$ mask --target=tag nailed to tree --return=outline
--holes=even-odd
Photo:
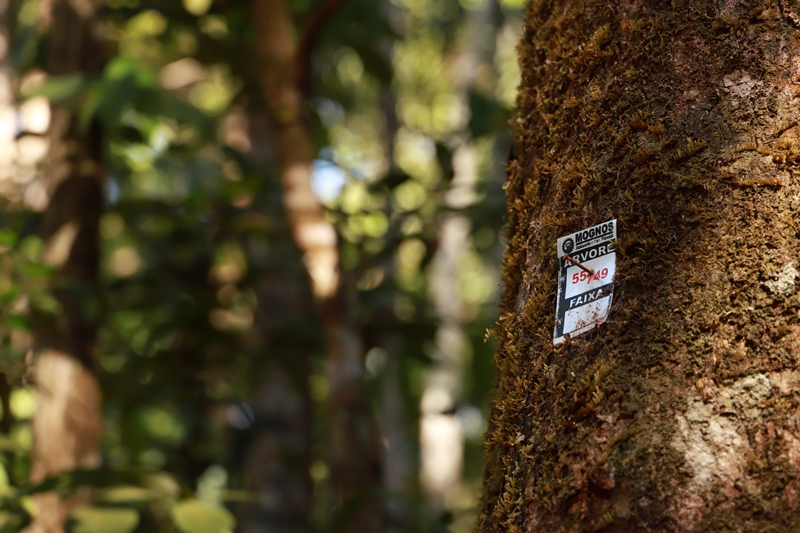
[[[610,309],[616,269],[616,254],[612,243],[617,237],[617,223],[616,219],[558,238],[557,249],[559,266],[556,320],[553,343],[558,344],[592,329],[606,320]]]

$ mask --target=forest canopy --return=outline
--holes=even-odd
[[[520,0],[8,0],[0,5],[0,301],[0,531],[13,532],[45,518],[42,510],[54,505],[70,531],[221,533],[271,524],[275,531],[368,531],[366,524],[383,524],[381,531],[470,531],[475,519],[492,362],[505,203],[502,187],[509,150],[508,125],[520,75],[516,55],[522,5]],[[66,435],[86,421],[88,448],[56,465],[46,446],[69,456],[72,444],[50,432],[54,423]],[[48,372],[50,351],[66,354],[81,370]],[[294,168],[307,168],[311,194],[298,203]],[[50,404],[59,389],[73,405],[55,414]],[[94,426],[83,413],[95,403],[100,412]]]

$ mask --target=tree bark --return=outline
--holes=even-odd
[[[800,9],[791,1],[667,1],[534,0],[529,6],[520,51],[523,78],[518,97],[516,157],[508,166],[508,246],[504,261],[504,293],[498,329],[498,381],[489,430],[479,531],[796,531],[800,525],[800,427],[797,420],[800,346],[800,297],[796,285],[800,241],[797,163],[800,159],[798,108],[800,89]],[[558,237],[614,218],[618,219],[617,278],[608,322],[563,344],[552,346],[557,266],[555,244]]]
[[[305,328],[318,322],[314,314],[311,292],[296,248],[289,235],[288,222],[279,212],[270,217],[270,227],[276,229],[270,237],[271,253],[261,260],[252,259],[248,267],[259,272],[254,286],[258,303],[255,316],[254,343],[259,354],[253,362],[253,371],[257,376],[250,399],[255,419],[251,430],[252,439],[244,453],[243,480],[245,489],[259,495],[259,502],[242,505],[238,520],[238,532],[243,533],[308,533],[313,531],[311,520],[314,490],[310,474],[314,420],[309,383],[316,338],[305,334]],[[250,106],[247,111],[249,155],[258,167],[267,169],[271,160],[274,139],[270,136],[269,120],[263,111]]]
[[[245,488],[259,496],[260,501],[253,505],[247,505],[240,514],[238,530],[242,533],[307,533],[312,531],[310,520],[313,489],[309,475],[310,455],[310,410],[308,394],[308,360],[301,354],[295,354],[300,356],[295,366],[283,361],[268,362],[259,371],[259,378],[252,400],[255,417],[254,439],[245,453]],[[306,378],[306,383],[298,382],[297,377]]]
[[[42,321],[37,327],[35,340],[37,349],[33,373],[37,390],[37,409],[32,422],[34,439],[30,477],[34,484],[52,475],[73,469],[97,467],[100,460],[98,447],[102,424],[100,387],[93,369],[96,322],[99,312],[96,290],[99,255],[98,224],[103,202],[102,192],[103,174],[99,131],[93,130],[86,135],[79,135],[76,120],[63,110],[54,109],[49,135],[49,159],[43,176],[50,199],[43,215],[44,261],[59,269],[53,279],[52,289],[62,308],[63,321]],[[105,61],[103,49],[96,38],[99,2],[53,0],[45,6],[45,24],[48,31],[47,67],[50,74],[57,75],[76,71],[91,74],[99,73]],[[62,533],[65,518],[76,502],[65,501],[53,492],[35,496],[37,512],[28,532]]]
[[[327,376],[329,391],[327,402],[329,429],[329,460],[336,503],[341,507],[357,504],[361,499],[370,497],[381,485],[380,454],[376,429],[371,416],[364,378],[362,338],[357,319],[354,291],[340,271],[336,232],[311,188],[311,164],[315,156],[314,146],[304,114],[305,100],[301,90],[294,25],[287,4],[282,0],[254,0],[251,4],[257,35],[256,51],[261,64],[261,81],[265,102],[276,127],[276,142],[280,159],[285,208],[294,241],[302,253],[324,330]],[[349,523],[348,531],[380,531],[382,519],[382,506],[365,503]]]

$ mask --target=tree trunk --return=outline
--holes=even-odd
[[[259,378],[252,400],[255,417],[254,439],[247,449],[244,460],[246,489],[258,495],[260,499],[256,505],[247,505],[240,514],[239,531],[243,533],[307,533],[313,530],[310,525],[311,505],[313,492],[309,475],[310,435],[310,408],[307,388],[308,384],[307,358],[300,352],[296,365],[292,366],[286,360],[267,362],[259,371]],[[287,354],[282,354],[277,358],[285,360]],[[298,382],[297,377],[306,378],[305,382]]]
[[[259,354],[253,360],[254,390],[250,398],[254,414],[251,440],[244,454],[243,477],[245,489],[259,495],[259,502],[241,506],[237,530],[241,533],[308,533],[313,531],[311,520],[314,489],[309,472],[311,464],[313,426],[313,407],[309,386],[315,337],[306,333],[307,328],[316,323],[310,290],[297,250],[289,235],[288,222],[278,214],[270,217],[270,226],[276,229],[269,242],[272,252],[260,260],[252,258],[248,267],[259,272],[254,286],[258,303],[255,318],[255,335],[253,341]],[[263,170],[270,166],[274,141],[270,135],[270,122],[263,111],[249,107],[246,114],[249,157]]]
[[[44,260],[58,269],[51,288],[62,307],[64,322],[50,321],[40,323],[36,332],[37,355],[34,364],[34,376],[37,389],[37,408],[33,421],[34,445],[30,477],[34,484],[54,474],[78,468],[91,468],[99,465],[98,443],[102,427],[100,387],[93,371],[93,351],[99,307],[96,292],[99,251],[98,223],[102,208],[102,182],[103,178],[99,132],[93,130],[87,135],[78,135],[76,120],[62,110],[54,109],[49,135],[49,158],[43,178],[50,198],[43,216]],[[103,50],[95,38],[98,4],[91,2],[69,2],[65,0],[53,0],[47,7],[45,17],[49,38],[47,64],[50,74],[57,75],[78,71],[90,74],[99,73],[104,61]],[[74,502],[66,502],[53,492],[35,496],[38,511],[28,531],[54,533],[63,531],[63,523]]]
[[[523,77],[518,99],[516,158],[508,166],[509,221],[499,337],[497,390],[487,438],[487,462],[478,531],[797,531],[800,526],[800,426],[797,415],[800,380],[800,294],[796,287],[800,239],[797,164],[800,159],[798,109],[800,90],[800,7],[786,0],[640,2],[636,0],[535,0],[530,4],[520,49]],[[610,219],[618,219],[617,276],[609,320],[602,326],[557,346],[552,345],[557,265],[556,238]]]
[[[276,143],[280,160],[285,209],[294,241],[301,252],[311,283],[324,331],[327,378],[329,389],[327,401],[329,428],[328,452],[334,493],[338,507],[359,506],[348,525],[348,531],[356,532],[379,531],[383,520],[382,506],[371,503],[361,504],[381,485],[380,450],[364,381],[363,347],[356,309],[356,295],[340,269],[336,232],[311,188],[311,164],[315,156],[314,146],[304,114],[306,101],[301,90],[298,58],[293,21],[285,0],[253,0],[251,6],[257,35],[256,52],[260,61],[261,83],[265,101],[276,129]]]

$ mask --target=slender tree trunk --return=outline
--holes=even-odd
[[[498,383],[488,435],[483,499],[477,529],[484,532],[583,531],[797,531],[800,526],[800,427],[797,420],[800,346],[800,296],[796,284],[800,245],[797,163],[800,159],[800,130],[797,126],[800,89],[800,9],[795,2],[769,0],[741,2],[602,0],[534,0],[529,6],[520,51],[523,77],[518,100],[516,159],[508,167],[509,222],[504,270],[505,291],[499,324]],[[617,277],[608,323],[562,344],[552,346],[557,267],[555,247],[557,237],[613,218],[618,220]]]
[[[455,415],[456,404],[462,399],[465,359],[468,341],[463,331],[462,325],[465,303],[458,293],[458,274],[456,270],[459,257],[469,249],[470,222],[463,216],[453,215],[443,219],[440,224],[437,247],[431,266],[429,291],[441,323],[437,330],[431,368],[427,371],[425,388],[421,399],[419,428],[420,450],[420,482],[426,499],[427,507],[437,516],[443,516],[452,509],[451,497],[460,482],[463,467],[464,437],[462,429]]]
[[[300,354],[293,366],[284,360],[268,362],[258,370],[259,376],[252,402],[255,415],[255,438],[248,448],[245,457],[245,488],[259,495],[260,501],[253,505],[247,505],[241,516],[238,530],[242,533],[306,533],[312,530],[309,522],[313,492],[309,475],[310,453],[310,409],[308,393],[308,360]],[[285,359],[287,354],[280,354],[276,359]],[[306,378],[305,383],[298,381],[297,377]]]
[[[455,414],[456,405],[464,399],[463,383],[469,355],[469,341],[462,326],[469,321],[468,305],[461,296],[458,285],[458,267],[464,256],[471,248],[472,221],[464,215],[453,214],[440,218],[437,249],[431,264],[429,279],[429,291],[440,323],[436,335],[436,344],[421,401],[420,432],[421,485],[426,497],[428,507],[439,517],[453,512],[453,495],[462,482],[465,442],[463,429]],[[457,61],[462,66],[455,75],[455,82],[462,93],[473,87],[480,67],[489,65],[493,56],[496,25],[492,15],[498,6],[489,1],[482,8],[472,11],[465,22],[462,50]],[[475,202],[478,175],[474,145],[466,142],[454,152],[451,158],[453,177],[443,198],[446,206],[455,210],[466,208]]]
[[[0,126],[0,170],[0,195],[13,201],[20,201],[24,191],[23,187],[16,183],[14,179],[17,153],[16,138],[17,111],[15,107],[15,93],[14,88],[17,82],[17,74],[14,70],[10,51],[11,47],[7,44],[0,52]],[[17,1],[0,3],[0,37],[5,43],[12,43],[14,39],[19,6]]]
[[[340,271],[336,232],[325,217],[324,210],[311,189],[311,164],[315,155],[312,139],[304,115],[304,96],[301,90],[294,27],[288,7],[283,0],[254,0],[251,5],[258,37],[256,49],[261,65],[261,81],[266,103],[276,128],[276,139],[281,163],[285,207],[294,240],[301,252],[308,272],[324,329],[328,386],[329,458],[335,495],[338,505],[354,504],[381,486],[380,455],[376,429],[372,420],[364,381],[363,346],[357,319],[354,291]],[[382,520],[382,506],[365,504],[350,523],[349,531],[379,531]]]
[[[261,354],[254,358],[253,370],[257,376],[250,400],[256,418],[251,431],[253,438],[244,455],[244,484],[246,489],[260,496],[259,502],[242,506],[237,529],[242,533],[307,533],[312,531],[311,521],[313,490],[310,474],[312,436],[314,425],[309,387],[314,339],[303,330],[316,322],[309,286],[296,248],[291,240],[287,220],[281,218],[270,221],[277,230],[270,238],[271,253],[261,261],[253,258],[249,267],[259,272],[255,287],[258,304],[255,325],[257,349]],[[253,161],[266,168],[270,162],[274,140],[270,136],[269,120],[262,111],[251,108],[247,111],[249,154]]]
[[[416,478],[415,465],[412,452],[415,447],[409,429],[409,415],[403,394],[403,376],[401,362],[404,339],[396,333],[384,333],[379,342],[379,347],[386,351],[386,363],[381,381],[380,409],[381,413],[381,436],[384,442],[383,457],[383,488],[388,494],[405,495],[412,491]],[[386,533],[397,533],[409,530],[408,509],[401,501],[389,500],[386,504]]]
[[[64,323],[41,323],[36,334],[37,353],[34,364],[34,374],[37,391],[37,408],[33,421],[34,444],[30,480],[36,483],[53,474],[78,468],[91,468],[99,465],[98,443],[102,427],[100,387],[93,371],[93,351],[99,307],[96,292],[99,251],[98,223],[102,208],[102,169],[99,131],[79,136],[75,120],[62,110],[54,109],[49,136],[49,159],[44,175],[49,201],[43,216],[43,236],[46,242],[45,261],[59,269],[53,280],[53,290],[62,308]],[[98,3],[54,0],[46,6],[45,19],[49,37],[47,60],[49,73],[56,75],[77,71],[91,74],[99,72],[104,62],[103,49],[96,40]],[[53,492],[35,497],[38,511],[28,531],[53,533],[63,531],[63,521],[74,503],[64,501]]]

